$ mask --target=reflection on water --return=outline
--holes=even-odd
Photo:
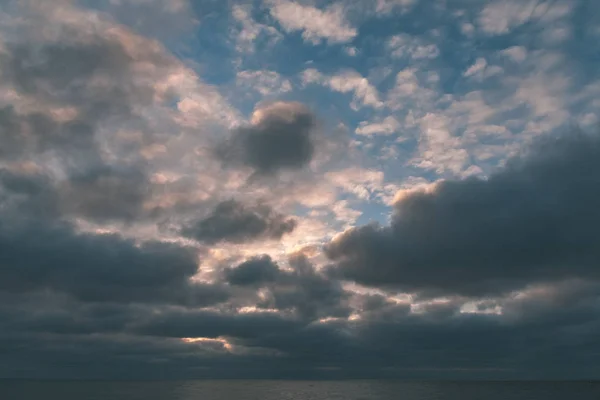
[[[30,381],[0,381],[0,399],[5,400],[154,400],[332,400],[515,400],[580,400],[589,400],[600,399],[600,383],[596,382],[410,382],[388,381],[339,381],[335,382],[323,381],[224,381],[146,382],[52,382]]]

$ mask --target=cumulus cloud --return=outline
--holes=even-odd
[[[281,272],[276,263],[267,255],[252,258],[242,263],[234,268],[225,269],[225,280],[229,283],[233,285],[245,286],[250,285],[260,285],[277,280],[278,277]]]
[[[392,116],[388,116],[379,121],[362,121],[359,125],[355,130],[356,134],[368,136],[373,135],[391,135],[398,131],[400,127],[400,123]]]
[[[143,213],[144,202],[149,198],[151,188],[147,178],[142,171],[134,169],[118,169],[118,168],[105,167],[93,169],[72,176],[67,180],[59,184],[59,195],[61,199],[61,206],[65,212],[99,221],[115,219],[120,220],[131,221]]]
[[[470,295],[482,295],[517,289],[535,282],[574,278],[599,279],[595,266],[600,256],[595,248],[593,231],[600,217],[594,205],[598,199],[596,171],[600,141],[597,135],[572,134],[556,139],[550,139],[526,157],[511,160],[505,169],[492,175],[488,179],[472,178],[460,181],[445,181],[437,184],[432,191],[415,193],[401,198],[395,205],[395,213],[390,227],[369,225],[349,230],[327,245],[327,255],[337,263],[331,272],[341,277],[368,285],[397,287],[410,291],[437,291]]]
[[[376,12],[382,15],[386,15],[390,13],[396,9],[400,9],[401,11],[405,11],[409,9],[418,2],[415,0],[377,0],[376,5]]]
[[[401,34],[390,37],[386,44],[391,53],[392,57],[397,58],[401,58],[406,57],[415,60],[433,59],[439,56],[439,48],[434,44],[430,43],[426,43],[423,39],[415,38],[405,34]]]
[[[267,0],[266,3],[269,7],[270,13],[281,25],[288,32],[301,31],[303,39],[313,44],[318,44],[324,39],[331,43],[345,43],[351,41],[357,34],[357,29],[351,26],[349,22],[346,20],[343,5],[334,3],[323,10],[315,7],[287,0]]]
[[[255,110],[250,125],[239,128],[232,132],[231,137],[217,146],[216,154],[222,161],[232,165],[239,165],[252,168],[258,175],[272,175],[281,170],[292,169],[299,169],[311,162],[314,152],[314,146],[313,139],[316,126],[316,119],[312,112],[305,106],[299,103],[287,102],[277,102],[268,106]]]
[[[48,212],[48,208],[57,207],[56,198],[49,193],[47,180],[36,176],[20,176],[3,171],[0,182],[2,191],[1,201],[3,222],[0,226],[0,247],[3,251],[0,292],[23,293],[49,291],[70,296],[83,301],[165,303],[197,305],[215,304],[227,300],[227,292],[217,286],[191,283],[190,278],[197,273],[199,262],[195,253],[190,249],[158,242],[148,242],[138,245],[133,241],[114,234],[78,233],[73,226],[58,219],[59,214]],[[29,216],[19,218],[21,213]],[[45,207],[45,214],[39,211]]]
[[[230,200],[219,203],[209,215],[184,227],[182,233],[188,237],[211,244],[222,242],[240,243],[262,239],[267,240],[279,239],[284,235],[290,233],[294,230],[297,224],[296,220],[285,216],[272,210],[270,206],[260,204],[247,206],[235,200]]]
[[[561,18],[570,14],[572,10],[570,4],[562,2],[540,2],[536,0],[523,1],[511,0],[493,1],[488,3],[481,11],[478,18],[478,23],[482,31],[488,34],[493,35],[507,34],[513,29],[520,26],[530,20],[535,20],[544,23],[552,23]]]
[[[375,108],[381,108],[383,104],[380,99],[378,91],[369,81],[369,80],[353,70],[345,70],[330,76],[323,74],[314,68],[305,70],[302,74],[302,80],[305,85],[310,84],[320,84],[328,87],[335,91],[342,93],[348,93],[352,92],[354,96],[351,106],[354,110],[358,110],[362,106],[369,106]]]
[[[248,5],[235,4],[232,8],[232,16],[238,25],[234,31],[236,43],[236,48],[239,52],[251,54],[255,52],[258,44],[264,44],[268,47],[278,42],[282,39],[282,34],[274,27],[257,22],[252,15],[253,8]]]
[[[237,84],[250,90],[255,90],[264,96],[283,93],[291,91],[292,89],[290,81],[281,77],[276,71],[262,70],[253,71],[245,70],[237,73],[236,80]]]

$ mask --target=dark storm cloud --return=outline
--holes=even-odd
[[[270,206],[262,204],[252,205],[245,205],[235,200],[229,200],[219,203],[209,215],[183,228],[182,235],[210,244],[221,242],[241,243],[259,240],[272,240],[279,239],[285,234],[290,233],[296,228],[296,219],[288,218],[282,214],[275,212]]]
[[[142,318],[130,327],[134,332],[147,335],[184,338],[192,338],[199,337],[212,338],[225,337],[254,340],[266,335],[282,335],[303,327],[304,323],[300,321],[284,317],[275,313],[245,313],[229,314],[220,312],[185,310],[176,310],[155,314],[149,314],[146,318]]]
[[[267,255],[262,255],[264,256],[255,257],[248,260],[233,268],[229,268],[225,270],[224,275],[225,281],[233,285],[244,286],[261,285],[270,282],[276,281],[281,273],[282,273],[276,263]]]
[[[331,317],[345,317],[349,315],[350,311],[347,301],[349,297],[349,293],[343,289],[339,281],[331,279],[317,271],[304,255],[290,257],[289,263],[292,269],[281,275],[279,280],[272,285],[268,286],[268,291],[263,300],[258,303],[261,307],[284,310],[292,310],[302,318],[309,319]]]
[[[343,289],[339,282],[331,279],[317,271],[313,265],[302,254],[290,258],[289,263],[291,268],[286,270],[281,269],[266,255],[249,259],[236,267],[224,270],[225,280],[234,285],[259,287],[264,289],[262,295],[256,304],[259,308],[291,312],[301,319],[310,321],[315,318],[334,316],[347,316],[351,310],[348,305],[349,293]]]
[[[116,302],[162,302],[186,305],[208,305],[225,301],[228,296],[226,289],[213,285],[192,283],[189,279],[197,272],[197,260],[194,252],[177,246],[156,242],[147,242],[140,245],[114,234],[104,235],[77,233],[68,225],[37,225],[15,226],[2,223],[0,227],[0,250],[2,267],[0,271],[0,290],[18,293],[48,290],[67,294],[83,301]]]
[[[316,126],[315,116],[304,106],[298,103],[276,103],[270,106],[255,112],[256,121],[250,126],[240,128],[233,132],[229,140],[220,144],[216,150],[217,156],[227,165],[233,165],[240,164],[254,169],[258,175],[270,175],[284,169],[300,169],[311,161],[314,153],[313,132]]]
[[[348,304],[350,294],[344,290],[338,281],[330,279],[326,276],[318,272],[305,256],[299,255],[292,256],[289,261],[290,269],[281,269],[267,254],[251,258],[232,268],[226,268],[223,273],[224,280],[233,286],[260,288],[264,289],[257,304],[259,308],[291,312],[301,319],[310,321],[315,318],[334,316],[347,316],[350,311]]]
[[[27,174],[0,168],[0,208],[4,210],[0,214],[4,221],[15,219],[33,219],[42,220],[56,218],[60,212],[59,200],[57,194],[52,185],[51,179],[47,176],[40,172],[35,172]]]
[[[516,316],[513,310],[505,316],[450,313],[412,314],[403,307],[390,308],[383,315],[373,311],[356,321],[334,320],[326,322],[299,321],[271,313],[228,314],[199,310],[183,310],[171,308],[137,309],[93,306],[58,315],[43,305],[25,319],[4,314],[0,320],[0,349],[3,355],[0,371],[2,376],[66,377],[158,377],[167,372],[169,377],[200,377],[325,378],[373,377],[484,378],[525,379],[570,377],[591,378],[599,373],[595,355],[598,350],[596,333],[599,326],[598,290],[587,290],[574,297],[572,288],[557,288],[556,294],[543,305],[537,298],[507,299],[504,305],[520,312]],[[216,342],[185,343],[177,339],[187,337],[224,338],[237,349],[232,354]],[[127,367],[139,367],[135,372],[127,372]],[[567,372],[559,365],[571,365]],[[68,320],[74,315],[78,323]]]
[[[351,229],[326,247],[327,256],[336,262],[331,274],[371,286],[391,286],[410,291],[428,291],[480,295],[519,288],[529,283],[580,277],[594,279],[600,278],[600,249],[597,232],[600,219],[600,136],[573,133],[554,139],[547,139],[526,156],[511,160],[503,170],[486,179],[472,178],[460,181],[444,181],[433,192],[409,194],[396,204],[391,226],[369,225]]]
[[[48,179],[42,175],[26,175],[0,169],[0,291],[15,293],[40,292],[47,290],[72,296],[82,301],[171,303],[186,305],[209,305],[225,301],[228,297],[227,290],[219,285],[193,283],[189,280],[198,271],[198,260],[195,251],[175,245],[156,242],[146,242],[139,244],[115,234],[78,233],[71,225],[62,221],[56,194]]]

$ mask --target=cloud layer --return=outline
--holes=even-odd
[[[600,329],[600,275],[596,228],[600,223],[600,139],[597,132],[600,86],[595,49],[600,31],[599,9],[593,1],[530,1],[433,2],[413,0],[346,1],[269,0],[220,2],[172,1],[59,1],[7,0],[0,13],[0,378],[75,379],[233,378],[596,379],[600,374],[597,333]]]

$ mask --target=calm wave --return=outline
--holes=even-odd
[[[30,381],[0,381],[0,400],[37,400],[41,399],[72,400],[248,400],[406,400],[562,400],[600,400],[600,382],[419,382],[363,381],[316,382],[304,381],[225,381],[148,382],[52,382]]]

